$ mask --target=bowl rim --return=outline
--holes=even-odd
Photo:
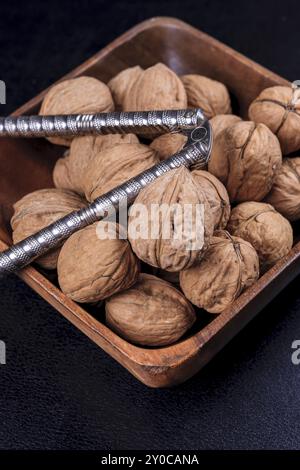
[[[27,267],[17,274],[22,279],[40,295],[102,348],[116,359],[120,357],[126,358],[129,364],[134,364],[149,370],[153,369],[160,372],[180,366],[189,361],[205,348],[212,339],[216,339],[221,332],[228,327],[233,319],[242,312],[246,313],[252,301],[259,295],[264,296],[265,289],[272,286],[273,281],[288,268],[300,271],[300,241],[294,245],[289,254],[283,258],[248,289],[229,307],[216,317],[206,326],[192,335],[171,345],[160,348],[145,348],[131,344],[116,334],[104,324],[66,296],[44,276],[32,266]],[[178,19],[170,17],[153,17],[142,22],[133,27],[114,40],[90,58],[52,84],[81,75],[88,69],[109,54],[116,48],[130,40],[143,31],[157,27],[177,28],[192,34],[215,47],[220,49],[249,67],[255,66],[256,70],[267,75],[275,81],[288,84],[289,82],[209,35]],[[28,114],[29,111],[38,106],[50,87],[48,87],[14,111],[12,115]],[[9,246],[0,238],[0,252]],[[228,334],[228,341],[237,333],[235,331]],[[222,348],[222,340],[216,348],[216,352]],[[251,320],[254,315],[250,315],[244,324]],[[125,367],[135,374],[127,365],[119,361]],[[270,301],[266,298],[265,305]]]

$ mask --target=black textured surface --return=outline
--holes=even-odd
[[[157,390],[147,389],[64,319],[17,278],[12,277],[0,283],[0,338],[7,343],[7,365],[0,367],[0,449],[188,449],[192,448],[203,449],[296,449],[300,448],[299,400],[300,368],[291,364],[291,342],[300,337],[299,277],[199,374],[185,384],[172,390]],[[11,1],[1,4],[0,25],[0,78],[7,83],[7,106],[1,106],[1,114],[7,114],[104,46],[114,38],[141,20],[158,15],[176,16],[209,33],[271,69],[290,79],[300,79],[299,18],[297,1],[267,1],[235,2],[190,0],[180,1],[85,1],[21,2]]]

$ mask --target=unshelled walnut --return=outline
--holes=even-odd
[[[178,152],[183,148],[187,141],[187,137],[180,133],[167,133],[157,137],[153,140],[150,146],[152,148],[158,153],[160,160],[164,160]]]
[[[270,193],[265,197],[265,202],[269,203],[279,212],[290,221],[294,221],[300,219],[300,157],[296,157],[294,158],[284,158],[281,169],[277,175]]]
[[[86,204],[80,196],[73,192],[60,189],[51,188],[47,189],[38,190],[26,195],[14,204],[14,214],[11,220],[12,233],[14,244],[30,236],[73,211],[83,208]],[[57,261],[60,249],[56,248],[36,260],[39,265],[47,269],[55,269],[57,265]]]
[[[227,128],[218,134],[214,141],[211,157],[208,164],[208,170],[220,180],[225,186],[228,192],[231,202],[256,201],[262,200],[271,189],[274,179],[280,168],[282,163],[282,157],[279,142],[276,136],[263,124],[258,124],[248,121],[247,122],[241,121]]]
[[[300,99],[299,92],[293,90],[292,87],[282,86],[274,86],[263,90],[250,106],[249,111],[249,116],[251,120],[267,125],[270,129],[279,139],[283,154],[288,154],[300,149]]]
[[[188,103],[189,108],[201,108],[208,119],[209,119],[218,114],[227,114],[231,113],[231,106],[229,93],[225,85],[220,82],[211,79],[207,77],[195,74],[188,75],[183,75],[181,79],[184,85],[187,95]]]
[[[137,136],[133,134],[108,134],[106,135],[77,137],[73,139],[69,151],[65,157],[58,160],[54,168],[53,175],[54,185],[59,188],[68,188],[72,189],[80,194],[84,194],[84,176],[99,152],[118,145],[126,143],[139,143]]]
[[[143,70],[140,66],[135,66],[126,69],[122,71],[114,77],[108,82],[108,87],[110,88],[116,108],[120,110],[123,108],[124,99],[127,92],[130,93],[130,89],[136,79],[142,74]]]
[[[106,84],[103,83],[95,78],[84,76],[63,81],[51,87],[44,99],[39,114],[44,115],[75,114],[89,114],[113,111],[114,105],[110,91]],[[70,146],[71,138],[55,137],[49,137],[48,140],[54,144]]]
[[[138,280],[134,286],[123,292],[118,293],[106,301],[106,321],[110,328],[126,339],[134,343],[150,346],[163,346],[171,344],[178,340],[193,324],[196,320],[196,316],[193,308],[186,298],[175,288],[169,283],[152,275],[146,274],[140,274]]]
[[[72,182],[69,170],[69,159],[70,151],[69,149],[64,152],[63,157],[59,158],[56,162],[54,167],[52,176],[55,188],[64,189],[72,190],[78,192],[74,186],[73,182]]]
[[[187,108],[187,99],[184,87],[180,79],[172,70],[162,63],[158,63],[142,72],[128,89],[125,94],[123,105],[123,111],[144,111],[151,110],[174,109]]]
[[[252,285],[259,278],[259,261],[257,253],[251,244],[239,237],[231,236],[227,231],[216,231],[209,247],[204,254],[203,259],[188,269],[180,272],[180,285],[183,292],[188,299],[195,305],[206,310],[211,313],[220,313],[234,301],[244,290]]]
[[[214,229],[221,229],[225,228],[229,219],[230,215],[230,203],[228,194],[226,189],[224,186],[217,178],[207,171],[201,170],[193,170],[192,175],[194,180],[205,193],[207,198],[214,221]]]
[[[270,204],[254,202],[244,202],[235,207],[232,211],[230,219],[227,228],[232,234],[250,242],[256,250],[259,257],[261,270],[263,273],[289,252],[293,244],[293,232],[289,221],[276,211]]]
[[[139,263],[132,251],[128,241],[119,237],[120,227],[112,222],[97,222],[75,233],[67,240],[62,248],[59,256],[57,268],[59,285],[64,293],[73,300],[82,303],[93,303],[102,300],[119,291],[131,287],[137,279],[139,271]]]
[[[94,157],[87,170],[83,180],[86,198],[91,201],[149,168],[158,163],[158,157],[155,151],[148,146],[138,143],[131,144],[121,144],[114,147],[108,148],[100,152]]]
[[[214,140],[216,137],[220,132],[242,120],[240,117],[232,114],[220,114],[215,116],[210,119],[210,123],[212,127],[213,135]]]
[[[184,166],[164,174],[140,192],[130,209],[129,214],[128,234],[133,250],[139,258],[150,265],[169,271],[174,272],[187,268],[200,258],[208,245],[213,232],[214,218],[204,191],[193,179],[192,175]]]

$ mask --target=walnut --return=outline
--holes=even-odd
[[[223,184],[215,177],[207,171],[201,170],[193,170],[192,175],[194,180],[205,193],[207,198],[214,221],[214,229],[221,229],[225,228],[229,219],[230,215],[230,203],[228,194]]]
[[[119,237],[120,228],[117,224],[101,221],[103,222],[97,222],[73,234],[65,243],[61,250],[58,261],[58,279],[60,287],[65,294],[72,299],[80,303],[93,303],[102,300],[123,289],[127,289],[133,285],[137,279],[139,271],[139,263],[133,253],[127,240]],[[104,233],[108,234],[107,238],[98,236],[100,230]]]
[[[187,268],[200,258],[208,245],[213,231],[214,220],[205,193],[193,179],[192,175],[184,166],[163,175],[142,190],[131,207],[129,213],[128,234],[133,250],[140,259],[152,266],[173,272],[179,271]]]
[[[242,121],[235,124],[218,133],[214,141],[211,157],[208,164],[208,170],[220,180],[225,186],[228,192],[231,202],[254,201],[261,201],[271,189],[274,179],[282,164],[282,158],[280,146],[277,137],[263,124],[256,124],[250,121],[246,122]]]
[[[233,208],[227,228],[234,235],[242,238],[252,244],[259,256],[261,270],[263,273],[289,252],[293,244],[293,232],[290,223],[270,205],[265,203],[251,202],[245,202]]]
[[[275,179],[274,184],[270,192],[265,199],[265,202],[269,203],[279,212],[290,221],[294,221],[300,219],[300,157],[293,158],[284,158],[282,167]]]
[[[91,165],[93,160],[100,151],[125,143],[138,143],[139,141],[137,137],[133,134],[108,134],[106,135],[75,137],[71,144],[69,153],[65,157],[58,160],[54,168],[53,174],[53,178],[55,186],[61,188],[68,188],[72,189],[80,194],[84,194],[84,187],[83,183],[85,173]]]
[[[76,191],[76,188],[72,182],[69,170],[69,162],[70,158],[69,157],[70,153],[69,149],[63,154],[65,155],[57,160],[53,170],[53,175],[52,175],[55,188],[64,189],[72,190]]]
[[[142,72],[128,89],[125,94],[123,105],[123,111],[143,111],[152,110],[175,109],[187,108],[187,99],[185,90],[181,81],[173,71],[162,63],[158,63]]]
[[[194,265],[190,268],[180,273],[180,285],[183,292],[188,299],[195,305],[211,313],[220,313],[234,301],[243,291],[254,283],[259,278],[259,260],[256,252],[252,245],[246,241],[238,237],[232,236],[226,231],[216,231],[209,247],[206,251],[202,260]]]
[[[52,188],[46,189],[38,190],[26,195],[14,204],[14,214],[11,220],[12,233],[14,244],[30,236],[73,211],[83,208],[86,204],[82,198],[73,192],[59,189]],[[46,269],[54,269],[56,268],[60,247],[50,251],[36,260],[39,265]]]
[[[208,119],[209,119],[218,114],[231,114],[231,106],[229,93],[225,85],[219,82],[203,76],[194,74],[181,76],[181,79],[184,85],[187,94],[188,106],[192,108],[201,108]]]
[[[106,149],[98,153],[90,164],[87,170],[83,180],[86,198],[91,201],[110,190],[158,163],[158,157],[155,151],[146,145],[145,144],[121,144],[117,146]]]
[[[84,76],[63,81],[51,87],[44,98],[39,114],[43,115],[76,114],[89,114],[113,111],[114,105],[109,88],[102,82],[94,78]],[[71,138],[55,137],[49,137],[48,140],[54,144],[70,146]]]
[[[210,123],[212,127],[213,135],[214,140],[218,134],[225,129],[242,120],[240,117],[232,114],[220,114],[215,116],[210,119]]]
[[[195,322],[196,316],[193,307],[181,293],[169,283],[152,275],[146,274],[140,274],[139,278],[136,284],[128,290],[116,294],[106,301],[106,321],[109,327],[115,331],[124,338],[134,343],[150,346],[163,346],[171,344],[178,340]]]
[[[251,120],[267,125],[270,129],[279,139],[283,154],[287,154],[296,151],[300,149],[300,101],[295,94],[294,90],[290,87],[284,86],[275,86],[263,90],[250,106],[249,111],[249,116]]]
[[[108,82],[108,87],[110,88],[116,108],[121,110],[123,106],[124,99],[126,92],[130,93],[130,89],[136,79],[142,74],[143,70],[140,66],[135,66],[126,69],[122,71],[114,77]]]
[[[151,149],[152,148],[158,153],[160,160],[164,160],[178,152],[183,148],[187,141],[187,136],[180,133],[166,133],[159,136],[154,139],[150,145]]]

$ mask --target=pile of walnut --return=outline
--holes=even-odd
[[[99,224],[94,224],[74,234],[59,248],[36,261],[45,269],[57,269],[60,288],[70,298],[79,303],[97,303],[105,298],[106,322],[118,334],[134,343],[151,346],[163,346],[175,342],[187,332],[196,320],[195,306],[217,315],[223,311],[262,274],[291,251],[293,241],[291,222],[300,219],[300,157],[281,157],[300,150],[300,105],[294,104],[292,87],[274,87],[264,90],[250,106],[248,122],[232,114],[230,96],[224,84],[199,75],[187,75],[180,77],[163,64],[157,64],[145,70],[137,66],[122,71],[106,85],[95,78],[83,77],[68,80],[52,87],[44,99],[40,114],[92,113],[125,110],[175,109],[200,106],[211,121],[214,134],[214,145],[207,171],[180,169],[169,172],[142,191],[129,211],[128,238],[101,239],[98,235]],[[15,212],[11,221],[14,241],[19,241],[68,213],[81,207],[118,185],[180,150],[187,140],[182,134],[167,134],[155,138],[152,142],[141,143],[136,135],[111,135],[70,139],[48,138],[52,143],[69,147],[56,163],[53,173],[55,189],[40,190],[25,196],[14,205]],[[174,241],[160,236],[156,239],[134,238],[131,230],[136,222],[138,205],[165,204],[203,204],[201,243],[193,250],[187,249],[194,241],[195,232],[185,239]],[[110,222],[99,222],[101,229],[121,232],[122,228]],[[180,221],[173,213],[168,226],[172,235]],[[151,230],[153,214],[149,210],[146,222]]]

